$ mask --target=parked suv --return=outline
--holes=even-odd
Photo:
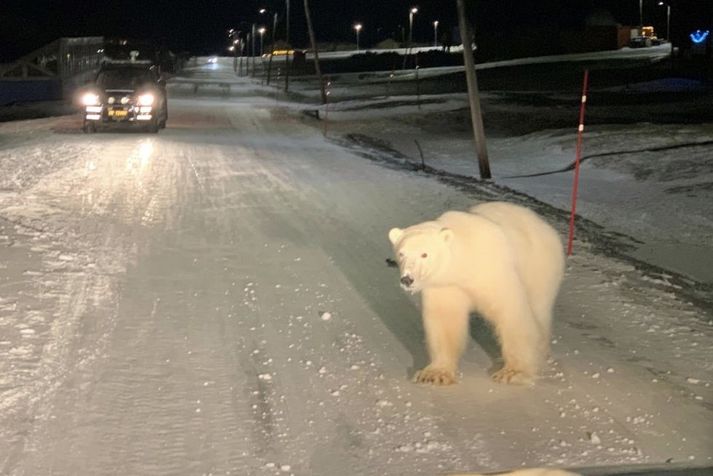
[[[84,112],[83,130],[88,133],[96,131],[98,127],[117,125],[126,125],[144,128],[153,133],[165,127],[168,115],[165,82],[158,72],[158,69],[149,62],[135,61],[112,61],[104,63],[92,83],[81,98]]]

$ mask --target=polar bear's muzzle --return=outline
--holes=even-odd
[[[420,291],[420,287],[416,281],[411,274],[407,273],[402,275],[400,279],[400,285],[402,289],[412,294],[414,294]]]

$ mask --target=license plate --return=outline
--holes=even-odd
[[[108,113],[109,116],[116,117],[126,117],[128,113],[128,111],[124,110],[109,110]]]

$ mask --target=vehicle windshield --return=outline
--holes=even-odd
[[[146,70],[137,68],[124,68],[120,69],[112,69],[102,71],[98,74],[96,84],[103,89],[135,89],[145,84],[152,82],[152,76],[150,72]]]

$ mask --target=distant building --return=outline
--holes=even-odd
[[[653,27],[645,26],[640,33],[639,28],[620,24],[609,11],[602,9],[594,9],[585,19],[583,29],[576,31],[564,31],[561,35],[562,48],[568,52],[583,52],[618,49],[632,44],[632,39],[639,37],[644,37],[641,46],[649,46],[656,38]]]

